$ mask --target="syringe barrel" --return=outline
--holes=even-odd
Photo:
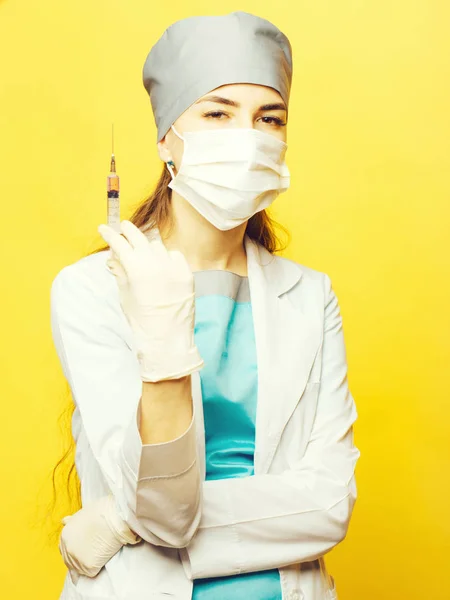
[[[116,191],[119,192],[120,188],[120,183],[119,178],[115,173],[111,173],[111,174],[107,176],[107,190],[108,192],[112,191]]]
[[[117,232],[120,233],[120,209],[119,186],[119,178],[116,174],[107,176],[107,224]]]

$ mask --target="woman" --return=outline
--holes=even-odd
[[[359,453],[353,442],[353,424],[358,414],[347,381],[347,365],[339,305],[328,275],[274,254],[274,237],[265,210],[289,184],[289,172],[285,162],[287,112],[292,72],[291,47],[286,37],[270,22],[247,13],[237,12],[217,17],[194,17],[175,22],[163,35],[146,58],[143,75],[158,127],[157,148],[171,178],[164,175],[150,205],[121,224],[121,235],[104,225],[98,229],[112,251],[92,254],[61,270],[52,284],[52,329],[57,352],[74,398],[73,434],[77,445],[76,464],[81,483],[82,509],[66,519],[59,546],[69,571],[61,598],[86,600],[167,598],[204,600],[232,598],[314,600],[337,597],[333,578],[327,574],[323,555],[345,538],[356,497],[354,472]]]

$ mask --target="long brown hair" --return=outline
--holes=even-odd
[[[164,164],[163,170],[153,192],[136,209],[129,220],[139,228],[146,231],[156,226],[160,229],[171,227],[171,198],[172,190],[168,186],[171,176]],[[62,477],[64,481],[70,509],[64,514],[71,514],[81,508],[81,488],[74,461],[75,449],[75,444],[72,436],[70,436],[69,444],[64,454],[53,469],[52,474],[53,497],[48,514],[54,516],[57,499],[57,486],[56,481],[60,472],[67,472],[66,477]],[[290,235],[287,229],[272,219],[263,209],[248,220],[246,231],[248,236],[263,246],[271,253],[284,251],[289,242],[283,245],[275,232],[275,228],[280,228],[289,239]],[[70,401],[60,417],[63,423],[64,432],[70,431],[70,424],[75,407],[68,384],[66,383]],[[63,526],[59,520],[50,535],[54,542],[58,539]],[[87,256],[110,249],[108,245],[104,245],[88,253]]]

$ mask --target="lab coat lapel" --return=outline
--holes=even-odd
[[[317,328],[318,323],[303,311],[301,302],[294,303],[287,292],[299,283],[303,274],[301,266],[291,261],[281,260],[246,236],[245,241],[249,283],[256,344],[258,373],[258,397],[256,421],[255,462],[255,473],[260,474],[268,471],[281,437],[284,428],[303,394],[320,342],[320,333]]]

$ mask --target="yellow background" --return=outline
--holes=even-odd
[[[52,344],[49,321],[49,289],[56,272],[102,243],[96,227],[106,217],[105,188],[111,149],[111,122],[115,125],[115,149],[121,184],[122,218],[126,218],[152,188],[160,171],[149,99],[141,83],[141,68],[151,46],[170,23],[184,16],[245,10],[273,20],[292,40],[295,62],[290,111],[288,162],[292,173],[292,189],[275,204],[273,215],[293,233],[286,256],[330,274],[341,304],[349,365],[349,381],[359,411],[355,438],[362,455],[357,469],[358,499],[347,539],[328,555],[327,563],[337,582],[340,600],[440,600],[449,599],[448,566],[450,543],[449,496],[449,343],[450,41],[450,4],[444,0],[234,1],[221,8],[207,2],[154,2],[139,0],[15,1],[0,1],[0,123],[2,307],[1,384],[2,413],[1,452],[1,598],[47,600],[59,597],[65,571],[56,546],[47,545],[48,526],[39,521],[51,495],[49,472],[64,448],[57,419],[67,402],[67,391]]]

